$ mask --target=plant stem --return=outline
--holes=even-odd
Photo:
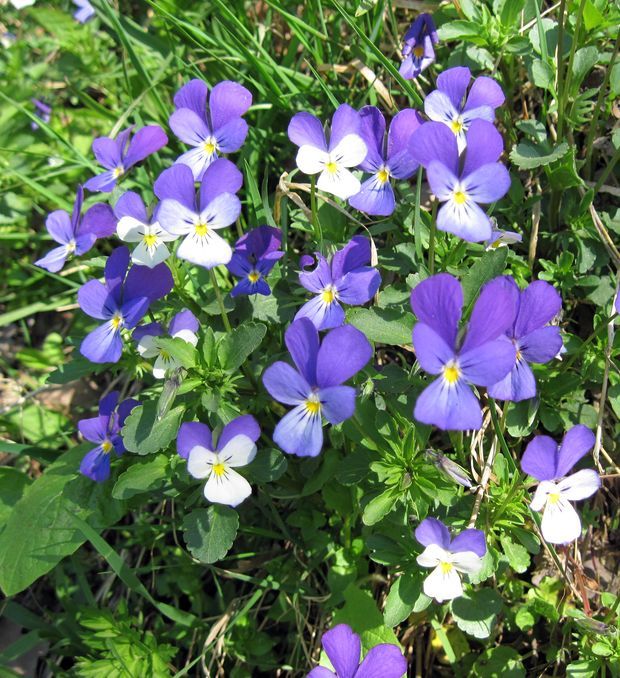
[[[316,180],[315,176],[311,176],[311,209],[313,230],[318,243],[319,252],[323,253],[323,236],[321,226],[318,217],[316,193]]]
[[[438,203],[434,202],[432,211],[431,222],[431,228],[429,236],[428,266],[430,276],[434,274],[435,262],[435,250],[436,228],[436,214],[437,204]]]
[[[560,142],[563,136],[564,116],[564,111],[562,107],[566,85],[564,81],[564,62],[562,56],[563,47],[566,0],[561,0],[559,9],[558,28],[558,41],[556,54],[557,74],[556,92],[557,94],[557,136]],[[545,39],[545,36],[541,36],[541,41]]]
[[[209,272],[211,280],[215,293],[220,312],[224,326],[227,332],[230,333],[232,329],[224,303],[220,288],[214,270],[210,268]]]
[[[564,111],[566,110],[570,80],[572,76],[573,63],[582,23],[583,19],[583,12],[586,0],[581,0],[578,10],[575,25],[566,73],[566,82],[562,82],[562,87],[561,96],[558,88],[558,137],[560,137],[562,128],[560,125],[560,113],[562,116],[562,124],[564,117]],[[562,61],[560,51],[560,45],[558,45],[558,58]]]

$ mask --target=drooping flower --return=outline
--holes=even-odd
[[[307,678],[400,678],[407,672],[407,662],[399,647],[393,644],[385,643],[377,645],[370,649],[360,664],[361,652],[361,639],[347,624],[339,624],[330,630],[324,633],[321,640],[322,646],[334,669],[333,671],[321,666],[317,666],[308,674]]]
[[[378,290],[381,280],[380,271],[369,265],[371,258],[370,240],[361,236],[355,236],[345,247],[335,253],[329,262],[319,253],[314,253],[318,262],[313,271],[302,271],[298,277],[302,286],[317,296],[302,306],[296,314],[295,319],[308,317],[319,331],[340,326],[344,323],[345,315],[341,302],[348,305],[361,305],[369,301]],[[311,257],[302,257],[302,267],[308,260],[312,261]]]
[[[299,147],[295,162],[301,171],[309,175],[319,174],[317,187],[326,192],[331,193],[344,200],[359,192],[361,184],[348,168],[355,167],[362,163],[367,154],[367,147],[360,135],[361,125],[359,113],[347,104],[341,104],[332,117],[330,140],[328,145],[321,122],[314,116],[306,112],[300,112],[293,116],[288,128],[289,140]]]
[[[521,460],[521,467],[524,472],[540,481],[530,505],[533,511],[543,511],[541,530],[544,540],[556,544],[565,544],[581,537],[581,523],[579,515],[570,502],[588,498],[598,490],[601,484],[600,477],[594,469],[583,469],[571,475],[567,475],[576,463],[591,450],[595,442],[595,435],[584,425],[577,425],[566,432],[560,446],[551,438],[543,435],[536,436],[528,445]]]
[[[151,269],[143,266],[132,266],[127,273],[129,265],[129,251],[125,246],[114,250],[106,262],[104,271],[105,283],[96,280],[92,280],[83,285],[78,292],[78,302],[81,308],[87,315],[105,322],[87,335],[81,343],[80,352],[93,363],[118,362],[122,353],[122,329],[132,329],[146,313],[150,303],[166,295],[173,287],[172,275],[164,262]]]
[[[400,68],[400,74],[406,79],[413,79],[418,77],[420,73],[435,61],[435,54],[433,46],[439,42],[435,25],[431,15],[427,13],[420,13],[404,35],[403,58]]]
[[[93,18],[96,14],[95,10],[88,0],[72,0],[73,4],[76,5],[77,9],[73,15],[74,19],[83,25]]]
[[[241,278],[229,294],[233,297],[243,294],[249,295],[254,294],[268,295],[272,292],[265,279],[277,262],[285,254],[280,249],[282,241],[281,229],[270,227],[265,225],[252,230],[245,234],[237,241],[231,260],[227,265],[228,270],[234,275]]]
[[[190,167],[196,180],[201,181],[206,170],[220,155],[237,151],[242,145],[247,135],[248,125],[241,117],[252,104],[252,95],[246,88],[236,82],[224,81],[214,86],[210,93],[205,81],[193,79],[181,88],[174,97],[176,110],[169,119],[170,127],[179,139],[194,148],[179,157],[176,162]]]
[[[156,358],[153,368],[153,376],[157,379],[163,379],[169,373],[181,367],[181,363],[166,350],[157,346],[156,338],[166,335],[160,323],[154,322],[136,327],[132,335],[137,344],[137,349],[140,355],[145,358]],[[170,322],[167,334],[172,338],[179,338],[193,346],[197,346],[198,338],[196,334],[199,328],[199,321],[191,311],[185,309],[175,315]]]
[[[480,404],[470,385],[489,386],[496,383],[509,373],[514,364],[516,354],[515,345],[506,338],[505,332],[513,325],[516,313],[518,294],[514,284],[505,277],[496,278],[484,285],[474,306],[463,337],[459,332],[459,323],[462,314],[463,292],[459,281],[451,275],[443,273],[429,277],[414,288],[411,295],[411,306],[419,321],[413,328],[413,344],[418,362],[425,371],[438,377],[418,397],[415,405],[414,418],[422,423],[434,425],[444,430],[462,430],[479,429],[483,423]]]
[[[482,569],[482,559],[487,551],[485,536],[482,531],[475,529],[465,529],[452,539],[449,530],[440,520],[433,518],[425,518],[415,530],[415,536],[418,542],[427,548],[417,558],[418,565],[434,569],[424,582],[423,589],[425,594],[441,603],[463,595],[463,588],[460,574],[476,574]]]
[[[373,175],[361,184],[361,190],[349,199],[349,203],[357,209],[371,215],[388,216],[394,211],[395,205],[394,191],[390,181],[391,177],[402,180],[408,179],[419,166],[409,151],[409,141],[412,134],[423,123],[419,115],[414,109],[404,109],[393,118],[386,140],[385,135],[386,126],[384,117],[380,110],[373,106],[365,106],[360,111],[361,126],[360,134],[368,150],[366,157],[359,168]]]
[[[297,369],[282,361],[275,362],[263,373],[263,382],[267,390],[275,400],[288,405],[294,405],[293,409],[284,416],[276,426],[273,437],[274,442],[286,452],[300,456],[316,456],[320,453],[323,443],[322,417],[334,425],[342,422],[354,415],[356,391],[354,387],[341,385],[364,367],[372,355],[372,348],[363,333],[351,326],[340,327],[328,333],[320,345],[318,331],[308,318],[300,318],[291,324],[285,334],[285,342]]]
[[[559,353],[563,345],[559,327],[546,325],[560,312],[562,302],[559,293],[548,283],[540,280],[533,282],[521,292],[513,280],[518,296],[516,317],[514,323],[507,333],[508,338],[513,342],[516,350],[516,360],[512,369],[502,380],[488,387],[488,392],[491,397],[501,400],[507,400],[516,402],[532,398],[536,395],[536,383],[534,375],[528,363],[547,363]]]
[[[194,179],[190,168],[182,164],[176,165],[164,171],[155,182],[154,191],[161,201],[157,214],[160,226],[167,232],[176,236],[186,236],[175,253],[178,257],[209,269],[222,264],[227,264],[232,258],[232,248],[217,232],[235,222],[241,211],[241,204],[236,194],[243,182],[242,174],[232,162],[226,159],[220,158],[212,163],[205,172],[197,197],[194,185]]]
[[[115,139],[107,137],[99,137],[94,140],[92,146],[93,152],[99,164],[106,168],[106,171],[93,177],[86,182],[85,187],[91,191],[111,192],[115,188],[117,181],[132,167],[167,144],[168,139],[162,128],[156,125],[149,125],[138,130],[130,141],[130,137],[133,127],[130,127],[119,133]]]
[[[178,236],[169,233],[161,228],[154,213],[153,219],[149,219],[146,207],[141,197],[136,192],[128,191],[120,197],[114,208],[114,213],[118,221],[116,230],[119,238],[127,242],[139,243],[132,253],[132,261],[137,264],[152,268],[165,260],[171,255],[165,243],[176,240]]]
[[[81,211],[84,197],[83,186],[78,186],[73,209],[71,216],[65,210],[56,210],[48,215],[46,221],[46,228],[53,240],[61,245],[53,249],[34,264],[54,273],[60,271],[69,257],[75,255],[81,255],[91,249],[97,239],[113,235],[115,228],[115,220],[111,207],[102,203],[98,203],[90,207],[82,218]]]
[[[517,243],[521,243],[523,239],[522,234],[513,231],[503,230],[492,226],[492,233],[490,238],[484,243],[486,251],[495,249]]]
[[[410,150],[413,158],[426,168],[427,179],[433,192],[442,205],[437,214],[437,228],[454,234],[470,242],[478,242],[490,239],[492,235],[493,225],[488,215],[479,207],[479,203],[488,204],[500,199],[508,192],[511,182],[510,176],[505,166],[497,161],[503,150],[503,139],[492,124],[483,120],[474,120],[467,133],[467,148],[464,155],[464,161],[460,158],[455,136],[442,124],[435,122],[425,123],[412,134],[410,141]]]
[[[32,97],[31,101],[35,107],[35,113],[38,118],[47,124],[49,124],[51,120],[51,116],[52,110],[51,106],[40,100]],[[35,121],[31,121],[31,129],[35,131],[39,129],[39,125]]]
[[[495,109],[504,103],[505,99],[504,93],[498,83],[491,78],[483,76],[475,78],[467,94],[467,90],[471,79],[471,73],[469,68],[460,66],[448,69],[439,75],[437,79],[437,85],[438,89],[432,92],[425,98],[424,105],[425,112],[430,119],[443,124],[449,128],[457,139],[459,152],[467,145],[466,133],[472,122],[478,118],[493,123],[495,116]]]
[[[190,475],[198,479],[208,479],[204,488],[204,495],[208,501],[236,507],[251,495],[251,487],[248,481],[234,469],[245,466],[253,460],[257,451],[256,442],[260,436],[260,426],[252,415],[242,415],[228,423],[223,429],[215,446],[210,429],[207,425],[197,422],[185,423],[181,425],[177,439],[178,454],[187,460],[187,470]]]
[[[99,407],[99,413],[97,417],[84,419],[78,422],[78,429],[83,437],[90,442],[97,443],[96,447],[89,451],[84,457],[80,466],[80,473],[97,482],[103,482],[109,478],[111,464],[110,455],[113,450],[118,457],[126,451],[121,436],[121,430],[127,417],[133,408],[140,404],[136,399],[127,399],[118,405],[119,391],[113,391],[100,400]]]

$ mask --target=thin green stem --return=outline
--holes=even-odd
[[[570,82],[572,75],[573,64],[576,50],[579,40],[579,36],[583,19],[583,11],[587,0],[581,0],[576,19],[575,27],[572,39],[568,63],[566,73],[566,81],[562,85],[561,97],[558,89],[558,137],[560,137],[560,111],[562,114],[562,121],[564,112],[566,109]],[[559,51],[557,55],[561,58]],[[561,48],[558,44],[558,50]]]
[[[232,329],[224,303],[223,297],[215,274],[214,270],[210,269],[209,273],[216,297],[223,323],[226,330],[229,334],[232,330]]]
[[[566,84],[564,81],[564,61],[562,57],[563,44],[564,40],[566,0],[561,0],[560,3],[558,23],[558,40],[556,56],[557,72],[557,80],[556,87],[557,97],[556,99],[558,108],[557,115],[557,136],[560,141],[563,137],[564,115],[564,111],[561,105],[564,97],[564,92],[566,88]],[[546,39],[542,35],[541,40]]]
[[[423,170],[421,166],[417,173],[416,196],[415,200],[414,223],[414,242],[416,257],[416,263],[419,265],[423,260],[421,236],[421,218],[420,220],[422,181]]]
[[[311,176],[311,209],[313,230],[317,241],[320,253],[323,253],[323,237],[322,230],[318,216],[316,189],[316,180],[315,176]]]
[[[431,225],[429,237],[428,264],[429,274],[432,275],[434,274],[435,264],[435,253],[436,227],[436,217],[437,203],[434,201],[433,206],[431,220]]]

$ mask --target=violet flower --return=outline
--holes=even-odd
[[[89,208],[82,218],[81,215],[84,193],[82,186],[78,186],[71,216],[65,210],[56,210],[48,215],[46,221],[46,228],[53,240],[61,245],[53,249],[34,264],[54,273],[60,271],[69,257],[75,255],[82,255],[91,249],[97,239],[113,235],[115,228],[115,220],[111,207],[102,203],[97,203]]]
[[[300,284],[308,290],[316,294],[314,298],[302,306],[296,314],[295,319],[308,317],[319,331],[340,326],[344,323],[345,313],[340,302],[349,305],[361,305],[369,301],[375,294],[380,286],[381,278],[380,273],[373,267],[368,265],[371,259],[370,240],[361,236],[356,236],[342,249],[337,251],[329,262],[319,253],[314,253],[318,262],[313,272],[302,271],[299,275]],[[311,261],[310,256],[303,256],[301,262],[302,267]]]
[[[265,225],[254,229],[245,234],[237,241],[231,260],[227,265],[228,270],[234,275],[241,278],[230,293],[232,298],[241,294],[253,294],[270,295],[271,290],[265,279],[277,262],[285,254],[280,249],[282,241],[281,229],[270,227]]]
[[[491,237],[484,243],[486,251],[495,249],[522,242],[523,238],[521,234],[517,232],[499,229],[493,226]]]
[[[95,10],[88,0],[72,0],[73,4],[78,8],[74,13],[73,16],[75,20],[82,24],[86,23],[93,18],[96,14]]]
[[[115,139],[107,137],[99,137],[94,140],[92,146],[93,152],[97,160],[107,171],[93,177],[86,182],[85,187],[91,191],[111,192],[115,187],[118,179],[124,175],[131,167],[157,151],[167,144],[168,139],[162,128],[156,125],[151,125],[140,128],[129,142],[129,140],[133,127],[130,127],[119,133]]]
[[[246,88],[236,82],[224,81],[214,86],[210,92],[205,82],[198,79],[193,79],[181,88],[174,97],[176,110],[169,119],[170,127],[179,139],[194,148],[179,157],[175,162],[190,166],[196,181],[202,180],[205,170],[223,153],[230,153],[239,150],[245,140],[248,130],[248,125],[241,117],[252,104],[252,95]]]
[[[377,645],[370,649],[360,664],[361,642],[360,637],[346,624],[339,624],[323,634],[321,641],[323,648],[333,667],[334,672],[322,666],[317,666],[308,674],[306,678],[400,678],[407,672],[407,662],[398,646],[387,643]]]
[[[90,442],[97,443],[96,447],[89,451],[84,457],[80,465],[80,473],[97,482],[103,482],[109,478],[111,461],[109,456],[113,450],[118,457],[126,451],[121,436],[121,430],[127,417],[133,408],[140,404],[136,399],[128,399],[118,405],[119,391],[113,391],[100,400],[98,417],[83,419],[78,422],[78,429],[83,437]]]
[[[147,312],[150,303],[168,294],[173,286],[172,276],[166,264],[161,264],[152,269],[140,266],[132,266],[127,273],[129,265],[129,251],[125,246],[114,250],[106,262],[104,271],[105,283],[96,280],[92,280],[83,285],[78,292],[78,302],[81,308],[87,315],[105,322],[86,336],[81,343],[80,352],[93,363],[118,362],[122,353],[122,344],[121,329],[132,329]]]
[[[370,215],[388,216],[393,213],[395,206],[394,192],[390,180],[392,177],[402,180],[407,179],[418,169],[418,164],[411,155],[408,146],[411,135],[421,125],[422,121],[418,113],[412,109],[404,109],[393,118],[386,140],[385,135],[386,127],[385,118],[379,109],[373,106],[365,106],[360,111],[361,126],[360,134],[368,150],[366,157],[359,168],[373,175],[362,183],[360,191],[349,199],[350,205]]]
[[[51,106],[40,100],[32,97],[31,101],[35,107],[35,113],[37,117],[45,123],[48,124],[50,123],[52,110]],[[39,125],[35,121],[31,121],[30,125],[32,130],[35,131],[39,129]]]
[[[462,596],[463,590],[460,574],[477,574],[482,568],[482,560],[487,550],[485,536],[482,531],[475,529],[465,529],[452,539],[449,530],[440,520],[433,518],[425,518],[415,530],[415,536],[418,542],[427,548],[417,558],[417,563],[424,567],[434,568],[431,574],[424,580],[423,589],[425,594],[440,603]]]
[[[323,127],[319,119],[307,112],[300,112],[293,116],[288,127],[288,134],[290,141],[299,147],[295,162],[301,171],[309,175],[319,174],[317,187],[342,199],[346,199],[359,192],[361,184],[348,168],[359,166],[366,156],[367,148],[361,136],[361,123],[359,113],[346,103],[337,108],[332,118],[330,139],[327,143]]]
[[[242,174],[232,162],[226,159],[220,158],[211,164],[205,172],[196,197],[193,174],[190,168],[182,164],[176,165],[164,171],[155,182],[154,191],[161,201],[157,215],[160,226],[169,233],[176,236],[186,236],[175,253],[178,257],[209,269],[222,264],[227,264],[232,258],[232,248],[217,232],[235,222],[241,211],[241,204],[236,194],[243,182]]]
[[[467,89],[471,79],[471,73],[468,67],[458,67],[448,69],[437,77],[437,85],[438,89],[432,92],[425,98],[424,109],[427,116],[432,120],[446,125],[456,137],[459,151],[462,151],[468,142],[465,135],[474,119],[481,119],[493,123],[495,118],[495,109],[504,103],[505,99],[504,93],[496,81],[491,78],[483,76],[478,77],[474,80],[467,94]]]
[[[581,522],[578,514],[569,501],[587,499],[600,488],[601,482],[598,473],[593,469],[583,469],[569,476],[568,473],[579,460],[591,450],[595,442],[595,435],[584,425],[577,425],[566,432],[560,446],[551,438],[543,435],[536,436],[528,445],[521,460],[521,467],[524,472],[540,481],[530,505],[533,511],[543,511],[541,526],[542,535],[547,542],[558,544],[565,544],[581,537]]]
[[[478,203],[488,204],[500,199],[508,192],[511,182],[510,176],[505,166],[497,161],[503,150],[503,139],[492,124],[483,120],[473,120],[467,134],[467,148],[463,158],[459,156],[456,139],[444,125],[435,122],[425,123],[412,134],[410,141],[410,150],[413,158],[426,168],[427,179],[432,191],[440,202],[444,203],[437,215],[437,228],[454,234],[470,242],[477,242],[487,240],[492,237],[493,223],[486,213],[480,208]]]
[[[300,456],[318,456],[323,444],[322,417],[334,425],[342,422],[354,415],[356,391],[354,387],[341,385],[364,367],[372,355],[372,348],[363,333],[351,326],[340,327],[328,333],[320,345],[318,331],[308,318],[300,318],[291,324],[285,334],[285,342],[297,369],[282,361],[275,362],[263,373],[263,382],[267,390],[275,400],[288,405],[294,405],[293,409],[284,416],[276,426],[273,437],[274,442],[286,452]]]
[[[424,70],[436,60],[433,45],[439,42],[435,25],[431,15],[427,13],[420,13],[404,35],[404,44],[402,52],[404,58],[399,70],[402,77],[409,79],[417,78],[420,74]]]
[[[459,334],[459,322],[462,316],[463,292],[459,281],[451,275],[443,273],[429,277],[414,288],[411,295],[411,306],[419,321],[413,328],[413,344],[417,359],[423,370],[438,377],[418,397],[415,405],[414,418],[422,423],[434,425],[444,430],[462,430],[479,429],[482,424],[482,414],[480,405],[470,385],[489,386],[504,378],[514,366],[516,351],[514,345],[504,334],[513,324],[517,310],[518,293],[513,283],[505,277],[498,277],[484,285],[474,306],[464,335]]]
[[[528,363],[545,363],[557,356],[563,345],[558,326],[546,326],[561,310],[561,298],[557,291],[548,283],[543,281],[534,281],[528,287],[521,291],[512,280],[518,295],[516,319],[506,335],[514,344],[516,351],[516,361],[512,369],[502,380],[488,387],[489,396],[497,399],[517,402],[532,398],[536,395],[536,383],[534,375]]]

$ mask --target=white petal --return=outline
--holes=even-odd
[[[541,527],[542,534],[546,541],[555,544],[566,544],[580,537],[581,533],[581,522],[578,514],[571,504],[561,496],[560,499],[555,503],[548,501],[544,509]]]
[[[211,162],[211,159],[214,154],[206,154],[201,141],[201,145],[194,148],[178,157],[174,164],[183,164],[190,167],[193,173],[194,179],[198,179]]]
[[[153,222],[149,227],[151,233],[155,235],[160,239],[165,242],[170,242],[175,240],[180,236],[173,234],[169,233],[162,228],[158,222]]]
[[[446,562],[450,560],[451,556],[450,552],[444,549],[440,546],[436,544],[430,544],[425,549],[416,559],[418,564],[424,567],[436,567],[440,561]]]
[[[171,336],[174,338],[180,338],[194,346],[196,346],[198,342],[198,338],[191,330],[187,329],[183,329]]]
[[[482,568],[482,559],[475,553],[471,551],[464,551],[451,554],[451,562],[455,569],[466,574],[477,574]]]
[[[171,234],[178,236],[185,235],[193,230],[198,216],[197,214],[177,201],[172,199],[166,199],[161,202],[158,213],[158,223],[164,230]]]
[[[156,337],[152,335],[144,335],[139,341],[137,345],[137,349],[140,355],[145,358],[151,358],[159,355],[159,349],[154,342]]]
[[[455,118],[459,117],[459,113],[452,103],[448,95],[439,90],[435,90],[426,97],[424,101],[424,111],[429,118],[433,121],[440,122],[449,125]]]
[[[349,134],[342,138],[342,139],[335,148],[330,151],[330,157],[334,159],[339,166],[346,167],[354,167],[363,162],[367,154],[367,147],[362,138],[356,134]]]
[[[218,458],[215,453],[201,446],[193,447],[188,455],[187,466],[188,473],[194,477],[200,479],[205,478],[211,474],[212,466],[217,462]]]
[[[165,379],[166,373],[177,368],[181,366],[181,363],[179,361],[172,357],[165,359],[160,354],[157,358],[154,364],[153,369],[153,376],[158,379]]]
[[[232,256],[232,250],[229,244],[216,233],[210,231],[207,235],[202,237],[192,234],[186,237],[177,250],[177,257],[185,259],[195,264],[209,268],[219,265],[228,263]]]
[[[594,494],[600,487],[601,483],[599,474],[593,469],[583,469],[567,477],[558,483],[558,488],[563,498],[574,501],[587,498]]]
[[[257,450],[255,443],[246,435],[240,434],[231,439],[219,453],[221,459],[225,462],[227,466],[236,467],[244,466],[250,463],[255,457]]]
[[[160,242],[156,245],[150,248],[143,240],[134,250],[132,254],[132,259],[136,264],[145,266],[152,268],[164,261],[170,256],[170,252],[164,242]]]
[[[127,242],[141,242],[144,233],[147,229],[147,225],[131,216],[124,216],[119,221],[117,225],[117,234],[120,239]]]
[[[236,195],[229,193],[224,193],[215,197],[205,208],[200,215],[200,223],[206,223],[210,229],[218,230],[228,226],[235,222],[241,211],[241,203]]]
[[[231,468],[226,468],[224,474],[220,475],[212,472],[204,488],[204,495],[210,502],[224,504],[234,507],[238,505],[251,495],[252,490],[248,481],[242,476]]]
[[[296,163],[299,169],[306,174],[312,175],[322,171],[324,168],[328,160],[328,154],[326,151],[310,145],[302,145],[299,149],[296,158]]]
[[[317,187],[326,192],[331,193],[344,200],[356,194],[360,191],[361,185],[360,181],[346,168],[340,167],[336,172],[332,172],[325,170],[321,173],[317,182]]]
[[[438,565],[433,571],[425,580],[423,586],[423,590],[426,595],[437,600],[440,603],[447,600],[451,600],[462,595],[463,591],[461,580],[457,571],[453,568],[448,572],[444,572],[441,565]]]
[[[544,507],[546,503],[548,495],[552,492],[556,491],[556,484],[551,481],[542,481],[537,488],[530,504],[530,508],[535,511],[541,511]]]

